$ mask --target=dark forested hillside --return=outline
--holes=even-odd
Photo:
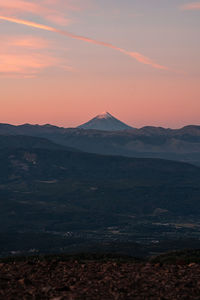
[[[139,158],[131,158],[119,156],[107,156],[85,153],[64,148],[42,139],[14,136],[2,138],[0,154],[0,241],[1,246],[0,253],[7,253],[8,249],[32,249],[36,245],[46,251],[50,246],[56,249],[75,243],[75,249],[80,249],[87,239],[93,242],[98,242],[102,239],[121,240],[122,244],[127,243],[127,239],[137,249],[135,238],[145,234],[158,236],[177,233],[176,225],[180,227],[180,236],[182,236],[182,227],[166,220],[176,220],[180,224],[180,218],[191,220],[198,219],[200,211],[200,168],[190,164],[161,159]],[[193,225],[186,225],[187,238],[193,233],[188,228],[193,231]],[[122,246],[129,252],[129,247]],[[87,230],[91,231],[88,236]],[[121,249],[118,244],[117,249]]]
[[[31,221],[31,215],[34,215],[34,210],[39,208],[41,214],[52,213],[56,219],[73,210],[80,214],[93,212],[92,217],[94,212],[107,214],[118,213],[129,214],[139,213],[143,214],[147,213],[151,213],[157,208],[163,209],[175,214],[198,214],[200,207],[199,195],[200,193],[200,168],[184,163],[155,159],[145,159],[129,158],[113,156],[103,156],[63,150],[31,149],[2,149],[0,152],[0,178],[1,184],[0,188],[1,202],[1,213],[6,217],[5,206],[9,215],[13,210],[12,204],[16,207],[15,217],[19,217],[20,221],[23,219],[21,214],[23,210],[26,216],[29,209],[29,221]],[[45,218],[41,216],[42,223],[45,223]],[[63,210],[59,209],[63,206]],[[43,205],[39,204],[41,201]]]
[[[33,137],[34,136],[16,135],[0,135],[0,149],[8,148],[12,149],[21,148],[27,148],[32,149],[36,148],[45,149],[53,149],[51,150],[60,149],[67,149],[64,146],[56,144],[49,140],[45,138]]]

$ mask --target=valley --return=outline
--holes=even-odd
[[[200,209],[200,168],[190,164],[159,159],[139,158],[131,158],[119,156],[108,156],[85,153],[54,144],[37,138],[16,136],[5,141],[10,145],[13,139],[18,148],[10,147],[3,147],[0,152],[0,181],[0,224],[1,256],[37,253],[57,253],[102,252],[140,256],[149,256],[162,253],[169,250],[184,249],[188,247],[200,248],[200,225],[199,221]]]

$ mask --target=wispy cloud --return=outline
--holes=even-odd
[[[39,37],[23,35],[17,36],[10,36],[2,35],[0,36],[1,42],[1,47],[0,51],[2,51],[2,49],[9,51],[12,51],[12,48],[15,52],[16,51],[16,47],[20,47],[24,49],[35,49],[39,50],[46,49],[50,47],[52,43],[46,39]]]
[[[50,21],[53,23],[60,25],[67,25],[72,21],[68,16],[69,11],[76,11],[84,9],[83,1],[75,0],[64,0],[66,1],[60,0],[28,0],[30,1],[24,0],[0,0],[0,13],[4,15],[5,14],[9,16],[23,16],[28,14],[41,16],[45,19]]]
[[[35,74],[42,70],[43,69],[54,65],[57,64],[57,60],[51,56],[33,53],[27,54],[23,54],[18,53],[14,54],[0,54],[0,72],[8,74],[9,73],[15,73],[22,74],[26,75]]]
[[[184,10],[200,10],[200,2],[190,2],[192,3],[188,3],[181,6],[181,9]]]
[[[71,67],[67,65],[66,61],[59,57],[54,56],[49,50],[49,46],[51,43],[47,40],[39,37],[29,36],[0,36],[1,41],[0,56],[0,76],[7,77],[20,77],[31,78],[36,76],[40,73],[51,67],[55,68],[59,68],[69,72],[73,71]]]
[[[44,30],[53,32],[69,37],[73,39],[80,40],[85,42],[94,44],[106,47],[120,52],[132,58],[133,58],[139,62],[144,64],[149,65],[154,68],[162,70],[169,70],[168,67],[158,64],[154,62],[149,58],[139,53],[135,52],[131,52],[121,48],[115,46],[110,43],[108,43],[90,38],[73,34],[67,31],[58,29],[56,28],[37,23],[28,21],[26,20],[8,17],[2,16],[0,16],[0,19],[14,23],[21,24],[27,26]]]

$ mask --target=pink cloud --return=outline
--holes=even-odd
[[[200,10],[200,2],[191,2],[193,3],[188,3],[182,6],[181,7],[182,10]]]
[[[0,67],[0,72],[3,73],[10,73],[31,74],[35,74],[39,71],[54,65],[57,64],[57,60],[51,56],[39,54],[32,53],[28,54],[23,54],[17,53],[15,54],[0,54],[0,62],[1,60]]]
[[[24,49],[38,49],[36,50],[42,49],[46,49],[51,46],[52,43],[45,39],[40,37],[30,36],[0,36],[1,40],[1,48],[3,47],[4,51],[6,48],[8,52],[9,51],[12,49],[16,50],[16,47],[21,47]]]
[[[110,43],[108,43],[94,39],[88,37],[77,35],[76,35],[65,30],[61,30],[54,27],[52,27],[34,22],[29,21],[21,19],[2,16],[0,16],[0,19],[10,22],[18,24],[21,24],[26,26],[40,29],[48,31],[57,33],[71,38],[76,40],[80,40],[84,42],[102,46],[118,51],[132,58],[133,58],[139,62],[150,66],[156,69],[163,70],[169,70],[169,68],[165,66],[156,63],[149,58],[139,53],[135,52],[131,52],[126,50],[122,48],[120,48]]]
[[[64,0],[66,1],[56,0],[37,0],[33,1],[33,0],[29,1],[23,0],[0,0],[0,10],[1,14],[5,14],[9,16],[23,15],[26,14],[38,15],[56,24],[65,26],[72,22],[68,16],[69,11],[73,11],[83,9],[83,5],[80,4],[83,2],[78,1]]]
[[[93,2],[93,0],[64,0],[66,1],[60,0],[43,0],[42,2],[46,5],[50,7],[58,7],[58,6],[62,9],[66,9],[70,11],[81,11],[86,9],[92,6]]]
[[[29,2],[22,0],[5,0],[7,1],[0,0],[0,9],[6,9],[7,11],[10,10],[11,12],[18,11],[29,12],[34,13],[38,12],[41,8],[41,6],[35,3]]]
[[[56,24],[64,26],[69,25],[69,23],[73,22],[69,19],[68,19],[63,15],[56,13],[51,14],[51,13],[45,16],[45,18],[49,21]]]
[[[52,44],[47,40],[39,37],[29,36],[0,36],[1,41],[0,56],[0,76],[7,77],[20,77],[31,78],[36,77],[36,75],[42,72],[51,67],[55,68],[59,68],[66,71],[71,72],[73,71],[72,67],[67,65],[66,61],[59,57],[56,57],[49,52],[49,46]]]

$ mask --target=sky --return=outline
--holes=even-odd
[[[65,127],[76,127],[103,111],[108,111],[116,117],[134,127],[140,127],[149,125],[176,128],[191,124],[200,125],[200,1],[175,0],[7,0],[0,0],[0,123],[23,124],[23,123],[40,124],[48,123]]]

